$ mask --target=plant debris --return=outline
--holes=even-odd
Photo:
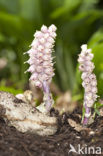
[[[2,117],[6,120],[4,121],[8,121],[8,124],[11,126],[13,126],[18,130],[22,132],[27,132],[27,131],[31,133],[35,133],[41,135],[53,135],[57,130],[57,119],[55,117],[51,117],[40,112],[34,107],[28,103],[24,102],[20,99],[17,99],[16,97],[9,93],[5,92],[0,92],[0,107],[3,109],[0,109]]]

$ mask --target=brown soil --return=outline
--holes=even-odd
[[[1,116],[0,121],[0,156],[77,156],[77,154],[72,152],[70,153],[69,154],[70,144],[71,144],[76,148],[77,148],[77,144],[80,144],[82,146],[84,145],[98,147],[99,145],[102,149],[103,152],[103,117],[101,117],[97,116],[93,124],[90,125],[88,130],[83,130],[79,132],[78,132],[72,127],[68,124],[68,118],[75,120],[76,122],[80,124],[80,119],[78,115],[77,117],[77,114],[81,114],[77,108],[72,114],[66,113],[65,113],[61,116],[58,115],[58,112],[56,112],[53,110],[51,110],[51,116],[56,115],[58,119],[58,130],[56,134],[52,136],[47,136],[45,137],[32,134],[25,133],[21,133],[14,128],[15,127],[10,127],[6,124],[2,118]],[[90,129],[96,133],[90,134]],[[100,154],[100,156],[103,156],[103,154]],[[81,153],[79,156],[82,155]],[[92,156],[92,155],[91,153],[90,156]],[[96,156],[96,154],[93,155],[93,156],[95,155]],[[85,153],[84,156],[86,155]]]

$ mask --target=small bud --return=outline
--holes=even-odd
[[[81,76],[82,79],[85,79],[87,77],[87,73],[85,72],[83,72]]]
[[[54,32],[50,34],[51,36],[51,37],[55,38],[56,37],[56,33]]]
[[[42,38],[38,41],[40,41],[40,43],[44,44],[45,43],[45,39],[43,38]]]
[[[41,38],[42,36],[42,32],[38,31],[36,31],[36,33],[34,35],[35,38]]]
[[[57,30],[56,26],[52,24],[51,26],[50,26],[48,31],[51,32],[55,32]]]
[[[82,51],[86,52],[87,50],[87,44],[85,44],[81,46]]]
[[[48,31],[47,26],[43,25],[41,28],[41,31],[45,33]]]
[[[45,48],[41,45],[38,45],[37,50],[39,51],[41,51]]]

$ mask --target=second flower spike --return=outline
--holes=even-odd
[[[81,46],[81,55],[80,53],[78,61],[80,65],[79,68],[79,70],[82,71],[82,76],[81,74],[82,81],[83,79],[82,85],[84,88],[84,102],[83,104],[85,109],[85,113],[83,121],[83,124],[86,125],[88,124],[88,120],[91,114],[91,108],[96,100],[98,96],[97,95],[97,82],[95,74],[93,72],[94,67],[95,69],[94,63],[90,60],[92,60],[94,56],[91,52],[91,49],[87,49],[87,45],[85,44]]]

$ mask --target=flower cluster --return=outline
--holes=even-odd
[[[31,45],[31,49],[27,52],[31,58],[26,62],[31,65],[30,66],[28,70],[26,71],[31,72],[32,76],[31,74],[30,80],[33,80],[35,84],[35,86],[42,88],[43,86],[43,82],[46,81],[49,85],[51,81],[53,76],[54,76],[53,67],[53,62],[52,64],[53,57],[51,56],[54,44],[54,40],[56,36],[56,29],[55,25],[52,24],[48,29],[44,24],[41,28],[41,31],[36,31],[36,33],[34,35],[35,39],[33,41]]]
[[[84,103],[85,111],[85,115],[83,123],[86,124],[87,124],[88,120],[89,116],[90,118],[91,112],[91,108],[96,100],[97,98],[97,82],[95,74],[92,73],[94,68],[95,68],[94,63],[90,61],[93,59],[93,54],[91,53],[91,49],[87,49],[87,45],[82,45],[81,48],[82,50],[80,55],[79,56],[78,62],[80,63],[79,70],[82,71],[82,76],[81,74],[82,81],[83,79],[82,86],[83,86],[85,91],[84,96]]]
[[[35,39],[33,41],[31,45],[31,49],[27,52],[31,58],[26,62],[31,65],[27,71],[27,72],[31,72],[31,75],[30,80],[33,80],[36,87],[42,88],[44,94],[43,103],[37,108],[40,110],[44,112],[48,113],[50,110],[54,102],[51,94],[49,85],[51,81],[53,76],[54,76],[53,64],[52,60],[53,61],[52,53],[55,40],[56,34],[56,26],[52,24],[50,27],[44,26],[44,24],[41,28],[41,31],[36,31],[36,33],[34,35]],[[43,110],[44,108],[44,111]]]

